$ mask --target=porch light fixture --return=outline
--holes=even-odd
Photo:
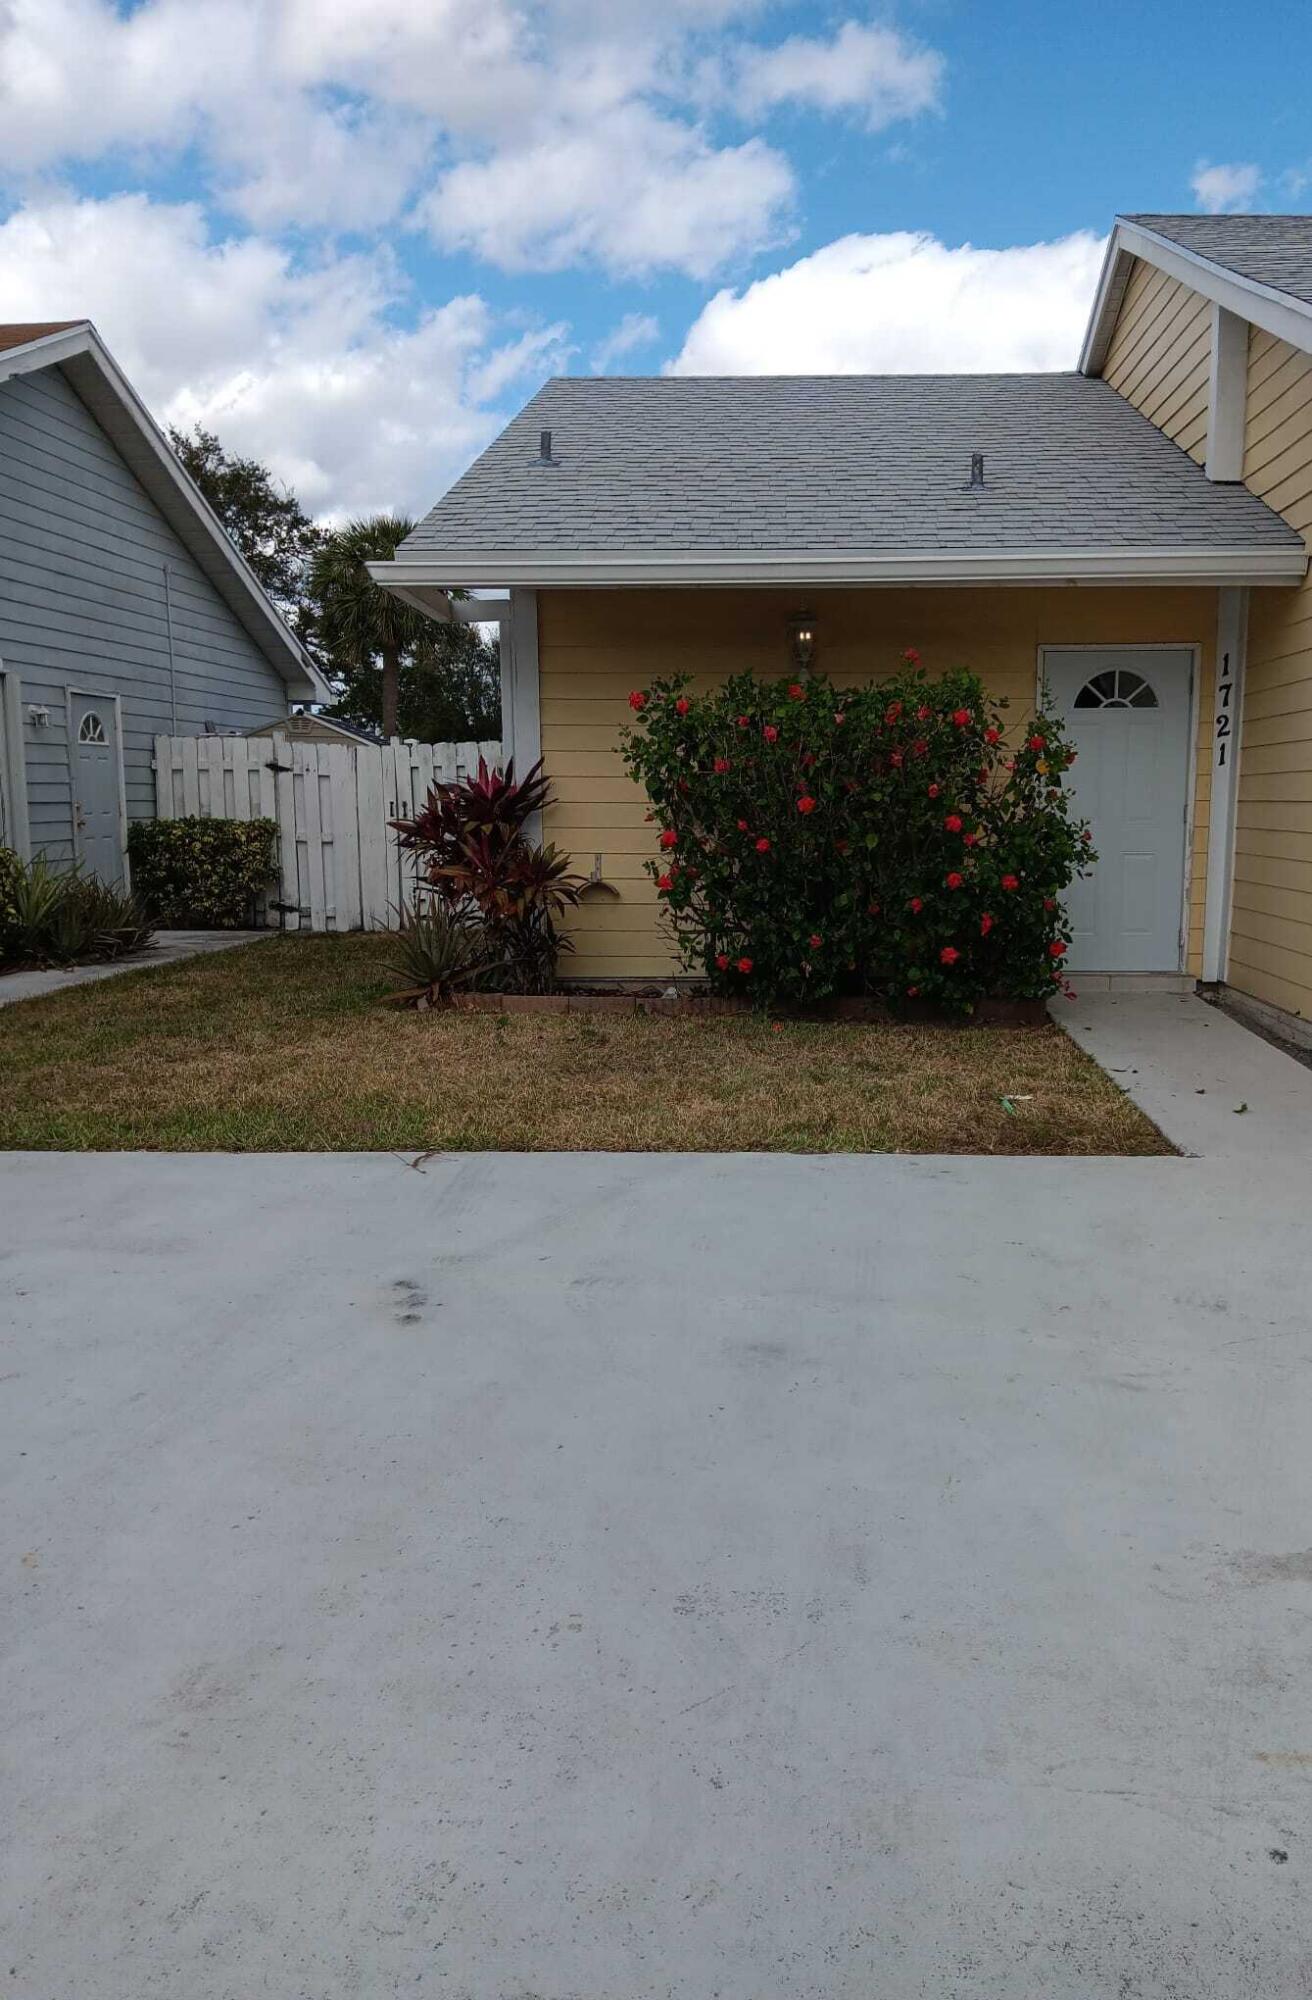
[[[810,671],[816,650],[816,622],[814,616],[807,611],[796,615],[790,622],[790,633],[792,654],[798,668],[804,675]]]

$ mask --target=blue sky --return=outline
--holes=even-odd
[[[209,424],[234,446],[259,453],[325,515],[428,503],[547,373],[563,369],[767,370],[1058,367],[1072,365],[1108,222],[1118,209],[1312,208],[1312,26],[1306,4],[1162,0],[1084,10],[1030,0],[908,0],[896,10],[741,0],[294,0],[0,0],[0,319],[91,315],[162,419]]]

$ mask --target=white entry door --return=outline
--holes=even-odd
[[[1178,971],[1181,963],[1192,662],[1189,648],[1049,649],[1042,655],[1050,705],[1063,719],[1079,756],[1069,775],[1077,815],[1089,820],[1099,860],[1091,877],[1073,884],[1067,898],[1073,931],[1069,964],[1073,970],[1119,972]]]
[[[69,692],[70,760],[73,785],[74,851],[84,870],[109,886],[120,886],[126,878],[122,807],[123,791],[123,765],[117,706],[109,697]]]

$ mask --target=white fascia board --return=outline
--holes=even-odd
[[[817,585],[1143,583],[1295,584],[1307,575],[1308,551],[1301,545],[1284,548],[1245,549],[1037,550],[1013,555],[925,552],[855,555],[850,552],[677,552],[655,555],[648,551],[489,551],[370,564],[373,580],[420,605],[422,592],[453,587],[612,587],[648,585]]]
[[[1230,312],[1304,352],[1312,353],[1312,306],[1288,294],[1242,276],[1136,223],[1116,222],[1079,363],[1081,373],[1100,375],[1124,287],[1124,277],[1116,278],[1120,259],[1140,258]]]
[[[87,321],[0,353],[0,381],[53,366],[68,368],[70,385],[86,400],[87,368],[110,400],[132,442],[142,450],[150,466],[172,492],[182,513],[195,521],[231,579],[234,594],[248,614],[240,619],[284,680],[291,698],[320,702],[333,700],[332,689],[306,650],[291,631],[103,342],[92,323]],[[117,445],[116,426],[105,422],[107,413],[88,400],[90,411]],[[229,607],[241,618],[236,602]]]

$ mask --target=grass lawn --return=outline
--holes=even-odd
[[[690,1020],[404,1013],[379,1004],[389,985],[384,938],[280,939],[158,970],[142,971],[0,1010],[0,1145],[6,1148],[206,1150],[765,1150],[831,1152],[1162,1154],[1172,1149],[1107,1076],[1060,1030],[782,1024],[749,1018]]]

